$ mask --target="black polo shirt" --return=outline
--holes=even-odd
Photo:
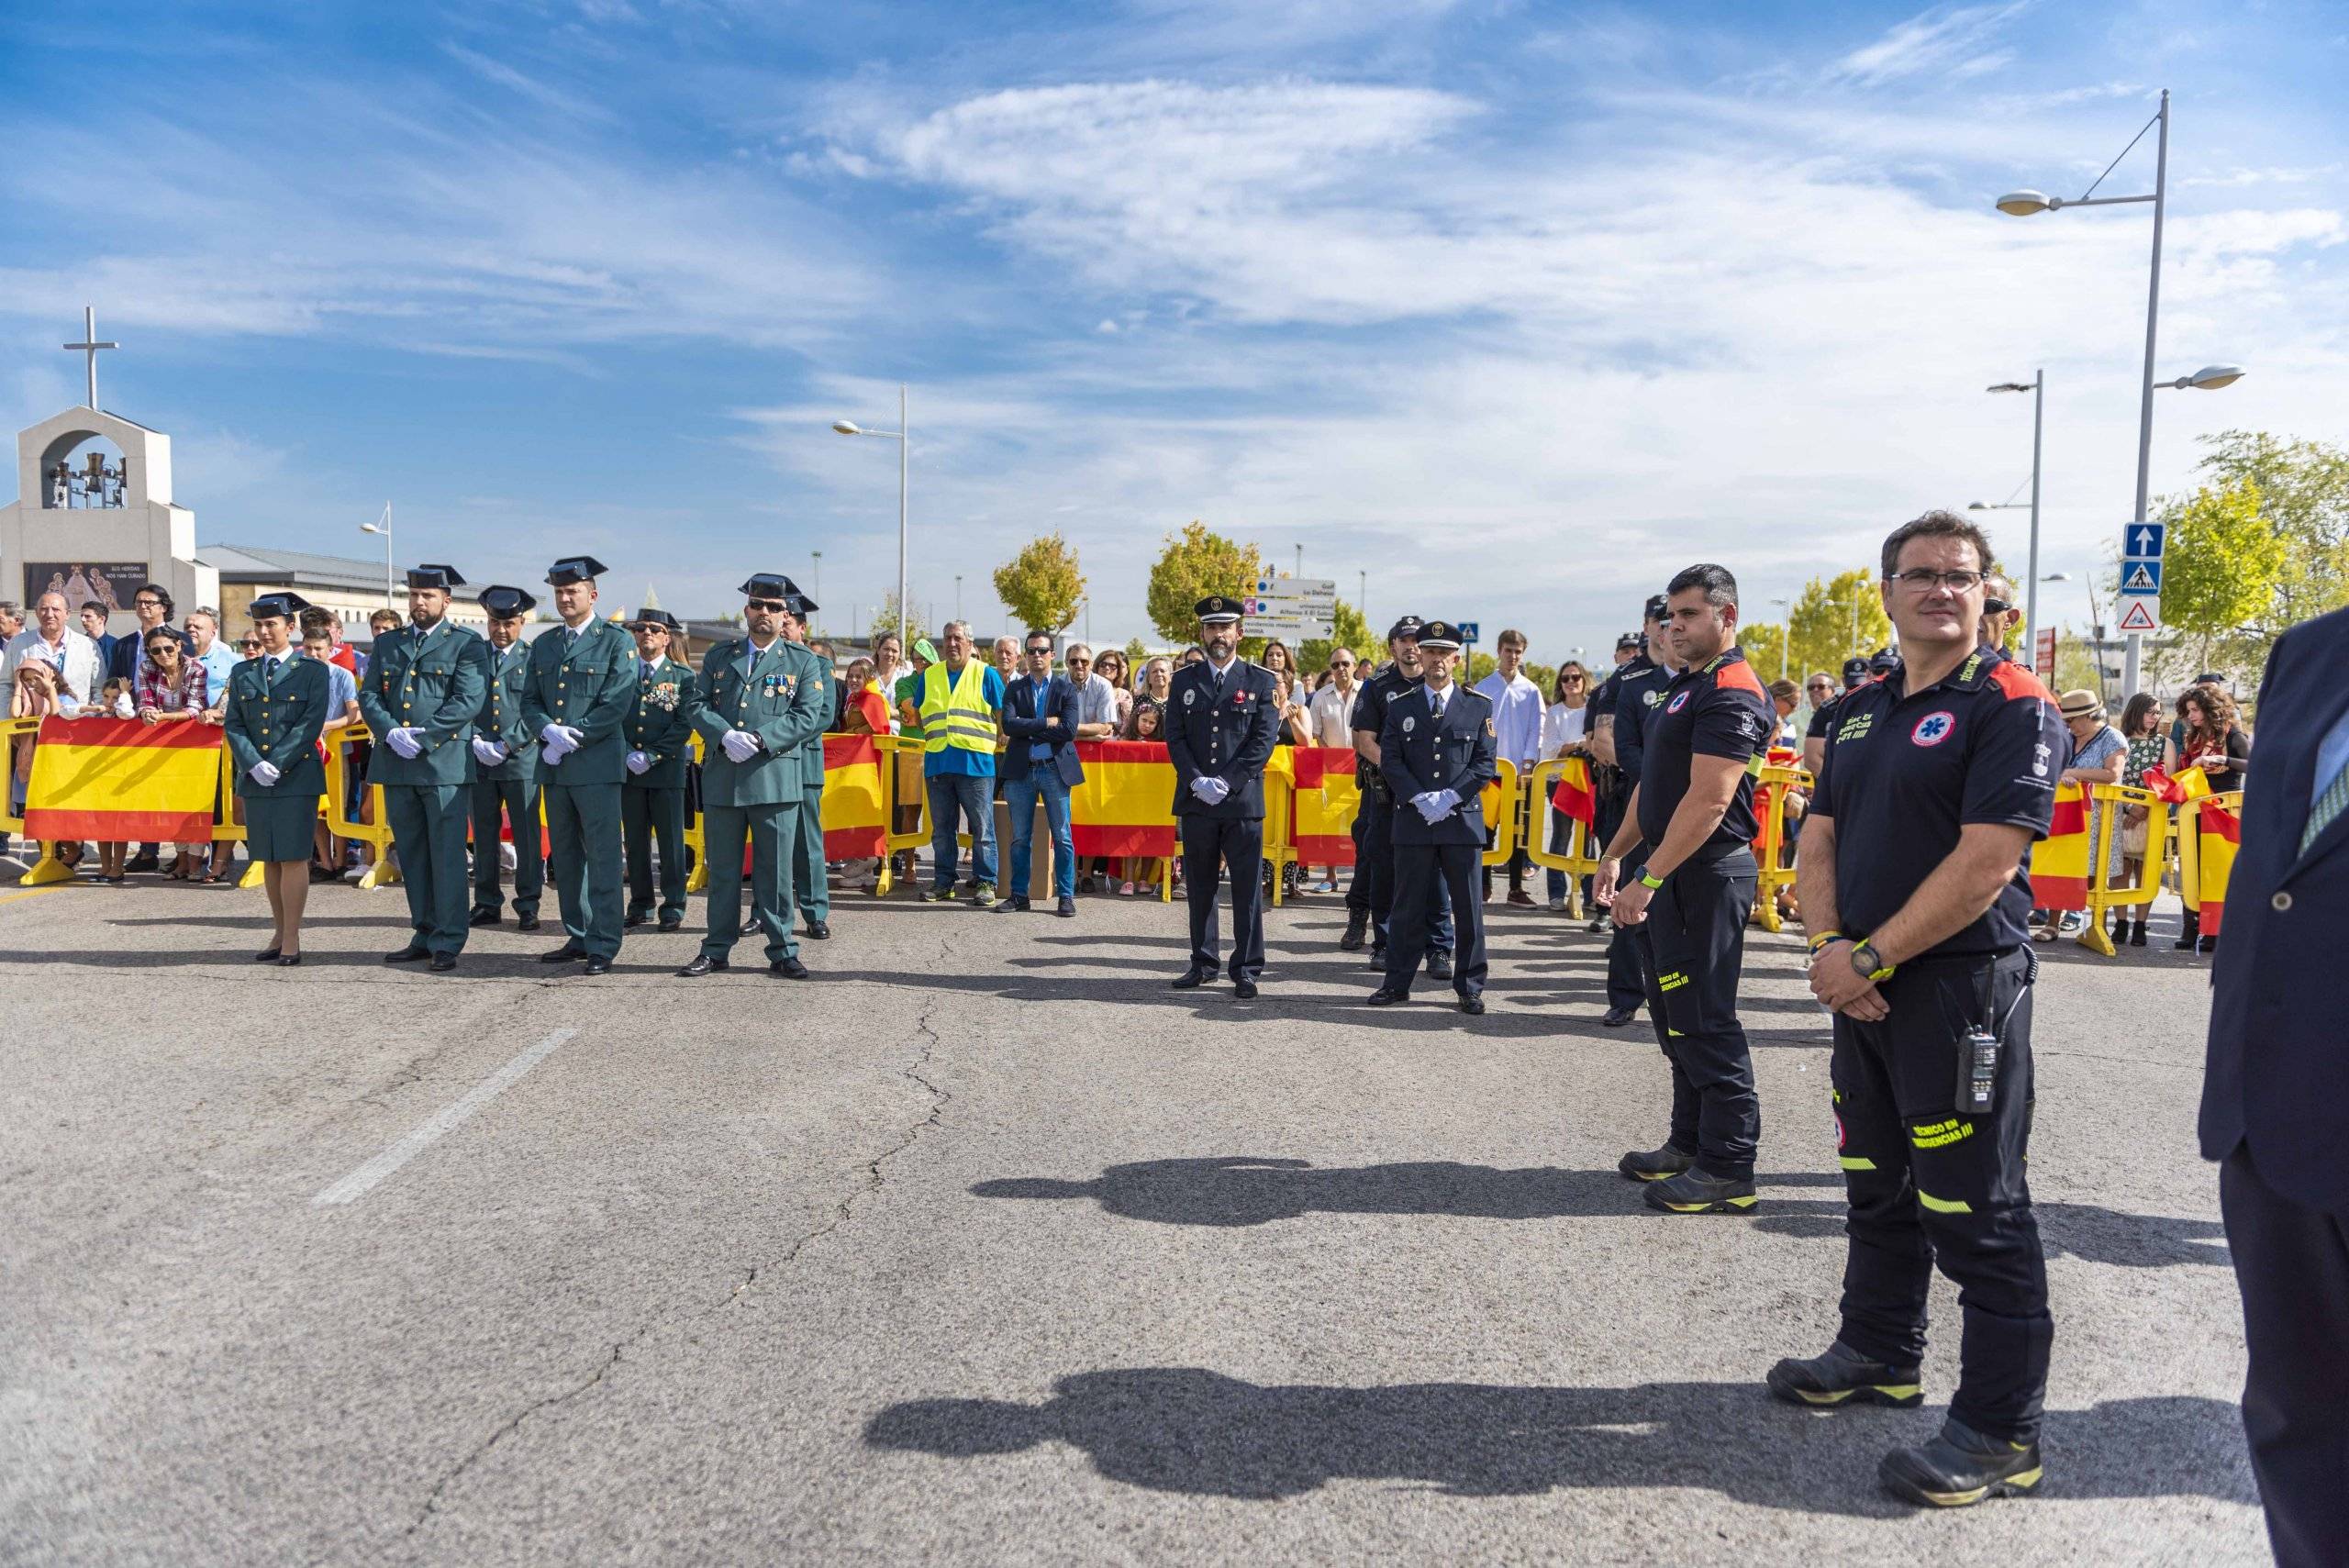
[[[1689,786],[1694,755],[1733,759],[1746,769],[1719,825],[1692,859],[1711,861],[1736,850],[1748,850],[1758,830],[1753,806],[1753,769],[1776,728],[1776,713],[1763,684],[1734,646],[1709,662],[1683,673],[1664,691],[1645,730],[1645,762],[1640,780],[1639,825],[1642,838],[1652,850],[1662,842],[1671,819]]]
[[[1354,706],[1351,723],[1353,732],[1368,731],[1375,739],[1383,732],[1387,708],[1396,698],[1424,684],[1424,676],[1408,674],[1391,661],[1364,683]],[[1385,778],[1377,767],[1357,754],[1357,783],[1366,784],[1375,782],[1383,789]]]
[[[1618,765],[1624,773],[1627,786],[1642,778],[1646,734],[1672,676],[1671,672],[1642,652],[1610,677],[1616,684],[1613,709],[1613,740]]]
[[[2054,698],[2035,675],[1999,653],[1984,648],[1937,684],[1911,695],[1900,668],[1840,699],[1809,812],[1835,820],[1837,902],[1842,929],[1855,939],[1873,933],[1893,916],[1957,846],[1963,825],[1987,823],[2025,828],[2036,841],[2051,828],[2054,788],[2069,751],[2069,737]],[[1991,954],[2024,943],[2031,900],[2028,851],[2015,876],[1985,914],[1919,957]]]

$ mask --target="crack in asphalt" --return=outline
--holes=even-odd
[[[853,1215],[863,1200],[882,1188],[886,1179],[883,1169],[886,1162],[912,1147],[930,1129],[941,1127],[943,1111],[953,1096],[924,1074],[941,1041],[931,1021],[931,1008],[925,1008],[915,1023],[914,1035],[923,1042],[917,1057],[898,1073],[920,1088],[930,1101],[927,1115],[907,1127],[897,1140],[865,1162],[863,1181],[856,1190],[838,1202],[827,1222],[796,1239],[780,1255],[752,1266],[713,1311],[723,1310],[741,1301],[762,1276],[775,1273],[791,1265],[807,1246],[841,1229]],[[658,1314],[615,1345],[592,1372],[568,1387],[529,1403],[448,1468],[429,1489],[402,1538],[413,1538],[440,1509],[440,1500],[453,1484],[529,1418],[579,1398],[599,1385],[628,1352],[676,1314]],[[951,953],[951,942],[941,936],[940,959],[942,962]]]

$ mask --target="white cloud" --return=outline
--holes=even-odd
[[[1980,73],[2003,62],[2009,56],[1986,47],[2001,27],[2026,8],[2027,0],[2004,5],[1934,7],[1899,23],[1874,42],[1847,53],[1831,68],[1831,76],[1869,87],[1931,72],[1942,72],[1961,77]]]

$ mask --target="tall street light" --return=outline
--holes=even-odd
[[[821,550],[813,550],[811,554],[813,563],[811,596],[819,607],[822,597],[820,576]]]
[[[2033,395],[2033,451],[2031,478],[2030,525],[2026,593],[2024,646],[2031,649],[2039,624],[2036,612],[2037,587],[2040,581],[2039,562],[2042,471],[2043,445],[2043,367],[2035,372],[2032,383],[2011,382],[1995,384],[1985,389],[1993,394],[2031,392]],[[1969,510],[2003,509],[2009,502],[1996,509],[1978,502],[1969,506]]]
[[[899,612],[898,630],[901,649],[911,646],[909,611],[907,604],[907,482],[909,424],[907,416],[907,393],[905,384],[900,384],[900,427],[895,431],[864,429],[848,419],[836,420],[831,428],[844,436],[863,436],[896,439],[900,445],[900,497],[899,568],[897,577],[896,603]]]
[[[1783,680],[1788,677],[1788,647],[1791,636],[1791,600],[1787,597],[1773,597],[1768,603],[1787,609],[1787,614],[1781,624],[1781,666],[1779,678]]]
[[[383,536],[385,546],[385,605],[387,609],[395,607],[395,579],[392,532],[392,504],[387,501],[378,520],[361,524],[361,531]]]
[[[2160,272],[2166,192],[2166,166],[2170,123],[2170,94],[2162,90],[2156,113],[2079,198],[2052,197],[2032,188],[2010,192],[1996,200],[1997,209],[2009,216],[2025,217],[2068,207],[2150,203],[2154,206],[2143,373],[2141,393],[2140,437],[2132,521],[2146,522],[2149,505],[2150,449],[2154,390],[2157,384],[2213,388],[2228,384],[2242,373],[2239,369],[2221,379],[2207,381],[2192,376],[2165,384],[2154,380]],[[2092,194],[2147,130],[2158,128],[2154,190],[2149,195],[2096,198]],[[2127,635],[2123,682],[2126,691],[2137,690],[2142,657],[2142,635],[2132,632]],[[2232,367],[2210,367],[2222,373]]]

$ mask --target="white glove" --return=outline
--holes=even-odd
[[[249,776],[264,787],[273,787],[281,779],[280,770],[272,762],[261,761],[249,770]]]
[[[1457,791],[1448,788],[1438,793],[1436,797],[1439,803],[1441,814],[1449,814],[1461,805],[1463,799]]]
[[[1445,814],[1440,803],[1440,796],[1434,792],[1423,792],[1411,799],[1410,804],[1422,817],[1427,823],[1433,824]]]
[[[507,759],[507,750],[502,742],[488,740],[477,735],[471,740],[471,750],[477,762],[484,766],[497,766]]]
[[[1229,795],[1229,785],[1222,778],[1211,775],[1201,775],[1194,779],[1192,788],[1197,796],[1210,806],[1220,804]]]
[[[386,742],[395,752],[403,759],[412,759],[418,755],[422,749],[419,739],[423,732],[412,727],[402,727],[391,729],[385,737]]]
[[[649,755],[641,751],[632,751],[626,755],[625,765],[630,773],[640,775],[647,772],[651,764]]]
[[[568,752],[576,748],[576,731],[561,725],[551,723],[541,730],[542,760],[551,765],[558,764]]]
[[[722,739],[721,745],[729,759],[739,765],[746,763],[759,752],[761,744],[756,736],[740,729],[728,731]]]

